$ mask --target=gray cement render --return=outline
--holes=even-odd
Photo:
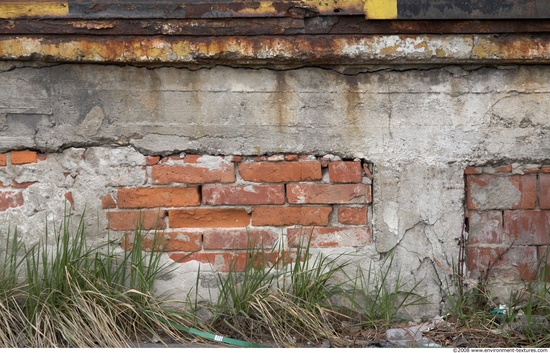
[[[2,224],[17,224],[21,233],[36,241],[46,220],[53,220],[63,213],[64,191],[71,189],[78,213],[87,212],[87,226],[105,236],[106,221],[101,211],[99,197],[119,185],[142,185],[146,180],[144,155],[168,155],[181,152],[232,155],[258,155],[280,153],[330,154],[344,158],[359,158],[373,164],[373,245],[351,251],[361,255],[359,262],[366,267],[373,261],[378,264],[392,250],[397,254],[396,263],[411,285],[416,281],[423,281],[417,291],[427,296],[433,305],[418,311],[427,314],[437,313],[442,299],[442,284],[457,260],[458,242],[462,227],[465,192],[463,172],[466,166],[506,162],[548,163],[550,152],[550,68],[543,66],[472,67],[373,67],[351,74],[315,68],[282,71],[220,67],[196,70],[173,68],[147,68],[94,65],[58,65],[42,67],[5,62],[0,67],[0,151],[28,148],[50,153],[47,160],[34,166],[16,166],[0,169],[0,180],[41,181],[24,190],[26,205],[0,213]],[[160,286],[181,293],[194,284],[195,278],[185,273],[197,271],[195,264],[185,264]]]

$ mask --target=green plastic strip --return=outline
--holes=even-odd
[[[206,332],[193,328],[189,328],[179,324],[170,321],[153,313],[153,314],[158,320],[163,322],[177,329],[208,339],[218,342],[222,342],[228,344],[241,347],[252,348],[270,348],[256,344],[236,339],[226,337]]]

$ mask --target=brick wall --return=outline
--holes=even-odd
[[[23,190],[38,181],[23,181],[11,175],[7,177],[3,177],[0,183],[0,213],[11,208],[15,208],[23,205],[24,203]],[[37,163],[39,159],[44,159],[46,155],[39,154],[34,151],[15,151],[8,153],[0,154],[0,170],[10,168],[20,170],[24,170],[26,165]]]
[[[201,155],[187,155],[161,158],[153,156],[146,157],[147,182],[141,187],[118,187],[114,191],[100,196],[111,230],[123,232],[133,230],[140,218],[144,229],[161,231],[165,241],[165,251],[171,252],[170,256],[174,261],[185,262],[193,260],[213,264],[217,270],[228,271],[231,261],[236,261],[238,269],[244,267],[247,244],[251,241],[266,248],[273,246],[279,239],[283,239],[288,247],[295,248],[306,236],[311,238],[311,247],[361,247],[371,243],[370,207],[371,203],[371,174],[367,165],[359,161],[343,161],[311,156],[281,155],[248,158]]]
[[[546,253],[550,240],[550,166],[539,166],[514,164],[497,167],[466,168],[467,203],[469,222],[469,236],[466,253],[467,267],[471,272],[471,276],[477,278],[491,266],[490,276],[506,281],[534,280],[539,264],[546,264],[547,258]]]

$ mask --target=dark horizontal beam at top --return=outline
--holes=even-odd
[[[534,33],[550,33],[550,20],[459,20],[439,21],[421,20],[415,21],[401,20],[365,21],[363,16],[326,16],[307,18],[245,18],[223,19],[183,19],[179,20],[151,19],[107,19],[97,20],[20,18],[16,19],[0,19],[0,34],[7,35],[90,35],[101,36],[124,35],[147,36],[159,35],[176,36],[182,35],[191,36],[223,36],[294,35],[298,34],[311,35],[425,34],[466,34],[477,33],[481,34]]]
[[[323,16],[347,16],[360,15],[369,20],[471,20],[494,19],[550,19],[550,1],[546,0],[285,0],[281,1],[275,0],[146,0],[37,0],[0,0],[0,18],[19,18],[23,17],[46,18],[66,18],[91,20],[110,19],[207,19],[255,17],[259,18],[280,17],[290,17],[297,18]]]

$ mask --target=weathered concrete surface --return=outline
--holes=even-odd
[[[18,183],[51,177],[51,182],[33,184],[24,190],[29,199],[22,208],[10,209],[0,215],[4,223],[18,224],[22,233],[35,237],[42,221],[63,213],[63,192],[69,182],[77,205],[87,204],[89,226],[104,229],[106,220],[96,215],[95,210],[101,207],[98,197],[101,191],[117,185],[141,185],[144,181],[144,154],[171,154],[183,151],[215,154],[252,155],[278,153],[332,154],[365,159],[374,165],[373,198],[373,245],[356,251],[375,261],[390,251],[396,251],[399,266],[408,279],[424,280],[419,290],[433,302],[427,314],[438,312],[442,293],[436,284],[451,272],[452,263],[457,261],[458,241],[463,222],[464,188],[463,170],[467,164],[483,164],[498,161],[548,162],[550,154],[550,122],[547,118],[550,98],[550,68],[542,66],[476,67],[395,67],[350,75],[314,68],[288,71],[241,69],[219,67],[194,71],[175,68],[146,68],[84,65],[59,65],[39,68],[4,62],[0,76],[0,151],[27,148],[54,153],[39,168],[24,175],[16,165],[3,172],[0,179],[17,177]],[[195,281],[184,271],[196,271],[196,267],[186,264],[171,276],[182,294]],[[84,146],[98,146],[86,150],[86,159],[80,157]],[[60,169],[68,176],[59,180]]]

